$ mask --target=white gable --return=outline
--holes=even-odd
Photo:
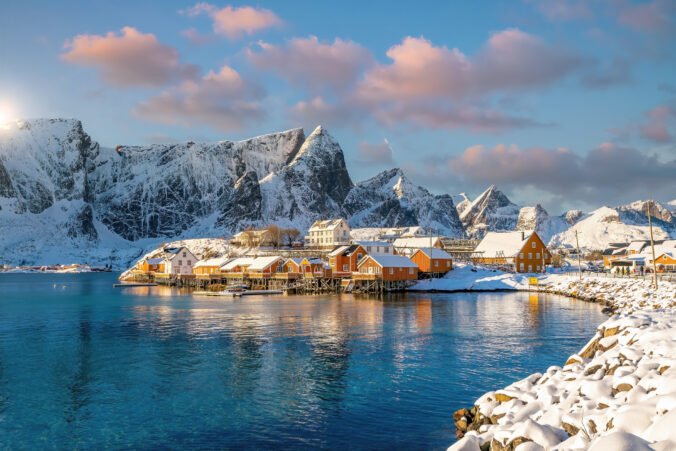
[[[475,249],[474,252],[483,258],[500,258],[504,257],[508,258],[515,257],[523,248],[526,242],[534,232],[530,231],[527,232],[515,231],[513,232],[488,232],[484,238]]]

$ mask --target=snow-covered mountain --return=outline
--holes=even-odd
[[[520,208],[509,200],[506,195],[499,190],[495,185],[491,185],[490,187],[468,205],[463,205],[460,215],[460,219],[469,236],[477,238],[481,238],[488,231],[510,231],[515,229],[520,212]]]
[[[73,119],[41,119],[17,122],[0,133],[0,263],[111,263],[121,266],[164,241],[189,238],[227,236],[249,225],[264,226],[273,223],[305,231],[316,218],[345,217],[353,227],[386,227],[420,225],[427,229],[439,229],[442,235],[482,237],[486,231],[535,229],[554,245],[574,243],[574,230],[579,230],[583,246],[599,250],[612,242],[646,237],[647,202],[640,201],[613,209],[605,207],[587,215],[576,209],[559,216],[549,216],[542,206],[518,207],[493,185],[473,201],[463,195],[433,194],[409,181],[400,169],[391,169],[355,185],[351,180],[340,144],[320,125],[308,137],[300,128],[235,142],[228,141],[137,146],[102,147],[84,132],[81,122]],[[654,204],[651,210],[657,238],[676,235],[675,203]]]
[[[393,227],[421,225],[425,230],[439,229],[440,234],[457,237],[465,237],[465,232],[450,195],[434,195],[424,188],[415,185],[406,177],[401,169],[392,169],[383,172],[369,179],[355,185],[349,192],[344,200],[343,207],[344,216],[349,217],[351,227]]]
[[[441,229],[443,233],[464,236],[451,196],[435,195],[410,183],[398,169],[389,172],[399,174],[398,182],[391,176],[376,186],[374,179],[354,186],[346,167],[343,153],[337,141],[321,126],[306,138],[301,128],[236,142],[228,141],[163,145],[101,147],[86,134],[80,122],[71,118],[19,121],[0,134],[0,263],[48,263],[74,261],[85,263],[115,263],[121,265],[162,241],[200,236],[225,236],[250,225],[261,226],[276,223],[305,231],[315,219],[344,216],[353,224],[362,224],[365,218],[380,226],[419,224]],[[371,204],[362,201],[368,194]]]

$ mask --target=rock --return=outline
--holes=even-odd
[[[613,395],[620,392],[630,391],[633,387],[631,384],[626,383],[622,383],[617,385],[617,386],[613,388]]]
[[[495,396],[496,401],[500,402],[500,403],[509,401],[513,399],[515,399],[514,398],[503,393],[496,393]]]
[[[658,372],[660,375],[665,374],[663,373],[671,367],[668,365],[664,365],[658,369]]]
[[[579,428],[575,426],[568,423],[562,422],[562,428],[570,435],[568,436],[573,436],[577,434],[579,432]]]

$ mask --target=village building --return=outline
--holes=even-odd
[[[398,238],[407,238],[425,236],[426,232],[422,227],[418,226],[411,226],[409,227],[405,227],[387,228],[382,230],[379,236],[379,239],[392,242]]]
[[[443,249],[443,244],[441,238],[436,236],[429,236],[425,237],[406,237],[398,238],[392,243],[398,255],[403,255],[409,257],[419,249],[424,248],[436,248]]]
[[[488,232],[474,251],[472,260],[479,263],[504,267],[522,273],[544,272],[546,266],[551,263],[551,255],[546,246],[535,231],[514,231],[512,232]]]
[[[443,250],[436,248],[421,248],[414,252],[410,258],[418,266],[421,273],[445,273],[452,270],[452,256]]]
[[[241,276],[241,275],[245,274],[249,266],[253,265],[255,258],[253,257],[240,257],[232,260],[221,266],[220,271],[221,275],[237,275]]]
[[[271,247],[274,245],[276,237],[273,236],[269,229],[265,228],[263,229],[249,230],[245,230],[238,233],[230,240],[231,244],[241,247]]]
[[[156,258],[149,258],[141,260],[137,262],[135,270],[145,273],[156,272],[164,272],[164,261],[165,261],[163,257],[158,257]]]
[[[277,256],[264,256],[255,258],[251,264],[246,269],[246,273],[250,276],[269,276],[282,271],[284,266],[284,258]]]
[[[198,260],[192,252],[185,247],[181,246],[182,247],[165,247],[156,258],[161,258],[162,262],[158,266],[158,273],[170,274],[173,275],[193,275],[193,266],[196,264]]]
[[[356,241],[352,244],[359,244],[365,249],[367,254],[372,255],[394,255],[394,247],[391,243],[384,241]]]
[[[358,263],[358,272],[353,275],[353,279],[379,279],[385,281],[417,280],[419,268],[417,264],[410,259],[406,257],[398,255],[367,255]]]
[[[667,273],[676,272],[676,252],[665,252],[655,258],[655,268],[658,273]],[[650,261],[651,269],[652,267],[652,258]]]
[[[227,263],[233,259],[226,256],[221,257],[212,258],[198,261],[193,268],[193,273],[199,278],[208,278],[220,275],[220,268]]]
[[[315,221],[309,230],[308,235],[305,237],[307,246],[314,248],[319,248],[330,249],[336,246],[348,244],[350,235],[350,228],[345,219],[340,219],[321,220]]]
[[[329,265],[332,269],[333,275],[339,277],[346,277],[357,271],[359,261],[368,254],[366,251],[360,244],[352,244],[350,245],[340,246],[336,248],[328,254],[329,260]]]

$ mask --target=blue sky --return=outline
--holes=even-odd
[[[0,110],[11,118],[77,117],[94,139],[107,146],[165,141],[238,139],[300,126],[308,133],[321,122],[341,144],[355,182],[390,167],[401,166],[412,180],[436,192],[477,194],[493,182],[518,203],[543,203],[553,214],[574,207],[586,209],[651,197],[666,200],[676,199],[676,62],[675,58],[676,3],[666,0],[639,1],[621,0],[547,0],[459,2],[305,2],[205,3],[170,1],[142,2],[24,2],[9,0],[0,5]]]

